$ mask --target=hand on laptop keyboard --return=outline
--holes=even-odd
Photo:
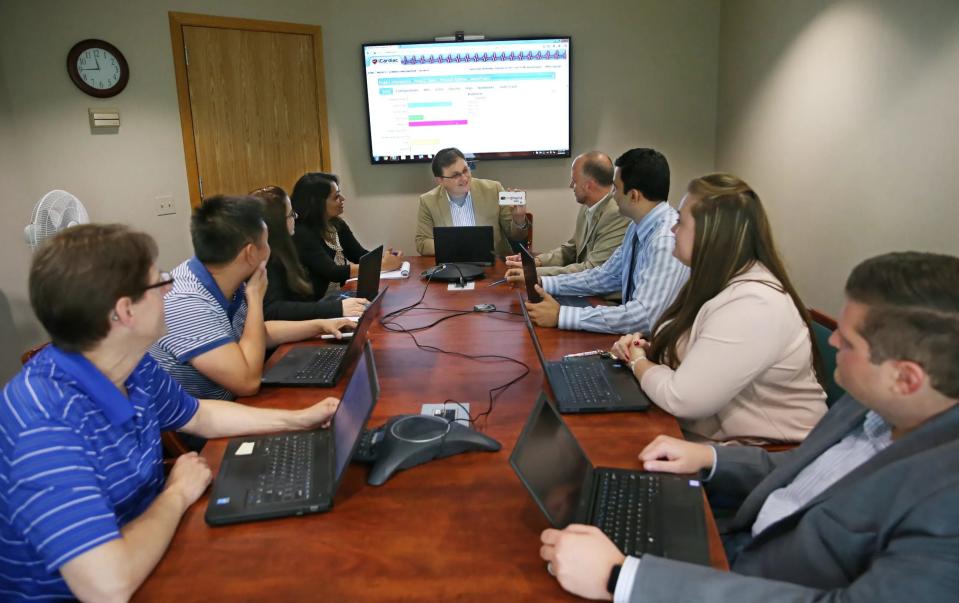
[[[317,319],[310,321],[317,330],[314,336],[319,336],[323,334],[328,334],[332,335],[337,339],[342,338],[342,331],[354,330],[356,323],[348,318],[339,318],[337,319]]]
[[[312,429],[318,426],[324,428],[328,427],[340,401],[336,398],[328,397],[312,406],[302,410],[297,413],[300,424],[299,429],[306,430]]]
[[[542,532],[541,537],[542,546],[540,550],[541,557],[550,564],[554,574],[562,587],[573,594],[590,599],[610,599],[606,588],[610,573],[614,565],[623,565],[625,557],[605,534],[596,527],[578,524],[572,524],[563,530],[548,529]]]

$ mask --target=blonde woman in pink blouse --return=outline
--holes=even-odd
[[[676,259],[692,268],[690,278],[673,303],[659,319],[650,342],[638,333],[622,337],[612,348],[613,355],[629,364],[644,390],[654,403],[678,418],[687,437],[698,440],[755,444],[800,442],[826,411],[825,394],[817,376],[818,353],[807,310],[793,287],[776,250],[768,220],[758,196],[745,182],[730,174],[713,174],[692,180],[680,208],[680,221],[674,226]]]

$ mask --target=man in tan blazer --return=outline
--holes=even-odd
[[[602,265],[622,243],[629,221],[621,215],[613,198],[613,163],[607,155],[596,150],[577,156],[571,165],[571,178],[569,186],[573,193],[575,201],[580,205],[572,238],[550,251],[535,256],[538,277],[579,272]],[[523,284],[523,272],[519,254],[507,258],[507,278],[509,282]]]
[[[499,182],[472,178],[469,167],[462,152],[455,148],[446,148],[437,152],[432,161],[432,169],[437,187],[420,196],[417,229],[415,237],[416,250],[420,255],[429,256],[435,255],[433,232],[434,226],[493,226],[494,248],[497,255],[505,256],[513,253],[508,240],[525,241],[528,227],[525,206],[499,207],[498,192],[505,190]]]

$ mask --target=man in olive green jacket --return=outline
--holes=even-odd
[[[499,207],[498,192],[505,190],[500,183],[492,180],[473,179],[464,156],[458,149],[450,148],[439,151],[434,157],[432,168],[437,187],[420,196],[417,228],[415,236],[416,251],[423,256],[435,255],[433,228],[437,226],[493,226],[494,248],[497,255],[507,256],[513,252],[508,241],[526,241],[528,228],[525,206]]]

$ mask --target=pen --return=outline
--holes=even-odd
[[[606,350],[597,349],[597,350],[588,351],[579,353],[568,354],[564,356],[564,358],[581,357],[585,357],[597,355],[602,355],[606,353]]]
[[[502,278],[502,279],[497,280],[488,284],[487,287],[490,287],[506,283],[507,279],[506,278]]]

